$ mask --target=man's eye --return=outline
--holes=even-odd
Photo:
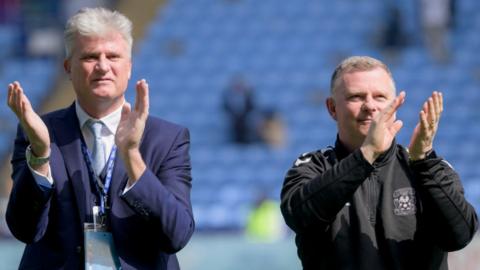
[[[96,60],[96,57],[92,55],[88,55],[83,57],[80,59],[87,61],[91,61]]]
[[[107,59],[115,61],[116,60],[120,59],[120,56],[118,55],[111,55],[107,57],[109,58]]]

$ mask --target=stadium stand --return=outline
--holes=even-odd
[[[457,1],[456,24],[449,41],[452,58],[448,64],[442,65],[435,63],[421,42],[422,38],[419,26],[417,4],[415,0],[398,1],[408,39],[408,45],[398,52],[397,61],[390,62],[375,43],[385,12],[386,1],[266,0],[170,0],[160,9],[142,38],[135,45],[133,82],[141,78],[148,79],[151,90],[151,114],[185,125],[191,130],[191,152],[193,168],[193,180],[192,199],[197,231],[242,231],[252,207],[261,194],[278,201],[284,175],[299,154],[332,144],[335,137],[335,124],[328,116],[323,104],[328,92],[331,72],[340,59],[348,55],[363,54],[381,58],[392,68],[398,89],[407,90],[407,100],[398,115],[405,123],[398,139],[401,143],[408,144],[410,134],[417,120],[418,108],[430,92],[437,89],[444,92],[446,108],[436,140],[436,147],[439,153],[447,158],[462,176],[467,198],[480,210],[480,179],[478,142],[480,133],[480,90],[480,59],[477,52],[480,47],[480,2],[476,0]],[[236,145],[229,142],[228,123],[221,106],[221,93],[235,74],[242,74],[255,89],[257,102],[260,107],[278,111],[287,128],[287,143],[282,149],[272,149],[263,144]],[[12,79],[29,78],[21,82],[37,107],[49,97],[49,91],[57,77],[58,60],[41,58],[26,60],[13,57],[18,30],[8,25],[0,25],[0,83],[5,87]],[[212,247],[218,247],[219,252],[225,250],[225,243],[238,246],[223,260],[242,261],[234,264],[244,268],[245,259],[257,251],[249,245],[240,243],[238,237],[220,235],[221,243],[210,235],[196,234],[196,239],[187,248],[182,263],[188,268],[189,261],[196,262],[188,269],[211,269],[208,263],[199,263],[194,259],[211,258]],[[0,157],[6,157],[11,149],[16,123],[12,113],[4,105],[0,107]],[[463,257],[463,251],[452,254],[458,265],[465,265],[465,258],[477,258],[479,242],[478,238]],[[295,254],[292,239],[287,247],[292,249],[279,257],[288,258],[285,254]],[[16,249],[9,243],[1,250],[14,250],[20,254],[21,246]],[[273,260],[260,259],[267,262],[277,261],[279,252],[272,253]],[[474,259],[472,268],[462,267],[457,269],[476,269],[478,262]],[[129,91],[128,100],[133,101],[135,92]],[[0,104],[5,104],[6,95],[0,95]],[[245,249],[253,250],[247,257]],[[262,245],[261,254],[267,250]],[[234,258],[236,252],[241,255]]]
[[[384,1],[307,1],[245,0],[227,1],[201,0],[195,1],[171,0],[157,15],[137,49],[133,79],[145,77],[151,84],[151,113],[190,127],[192,140],[193,183],[192,196],[198,230],[222,229],[229,230],[243,228],[248,211],[258,193],[265,192],[273,199],[278,199],[284,174],[298,154],[331,144],[335,138],[334,124],[324,109],[323,100],[328,93],[330,74],[339,59],[351,54],[366,54],[384,59],[374,41],[384,10]],[[399,89],[407,90],[407,102],[398,114],[406,124],[397,140],[407,145],[421,104],[431,91],[438,89],[444,92],[446,109],[437,140],[437,150],[456,166],[463,179],[469,199],[480,209],[480,171],[474,166],[480,155],[475,149],[479,133],[479,111],[475,106],[480,101],[479,82],[474,76],[474,70],[479,68],[480,62],[475,50],[479,47],[480,18],[468,15],[478,14],[480,4],[475,1],[459,1],[457,27],[451,36],[452,59],[448,65],[439,65],[432,60],[420,40],[414,1],[401,1],[401,9],[411,43],[399,53],[399,61],[390,63]],[[246,146],[233,145],[228,140],[227,121],[221,107],[221,94],[231,77],[239,73],[246,77],[256,90],[257,103],[264,108],[272,108],[279,111],[287,126],[288,144],[280,150],[273,150],[259,143]],[[128,98],[133,100],[133,91]]]
[[[185,125],[191,129],[194,187],[192,191],[193,204],[199,230],[222,229],[243,229],[248,212],[257,196],[266,192],[270,198],[278,199],[284,174],[298,154],[331,144],[335,137],[334,124],[324,109],[323,100],[328,94],[330,73],[339,60],[347,55],[366,54],[384,59],[381,50],[373,43],[385,11],[384,2],[379,0],[365,1],[342,0],[332,2],[328,1],[224,0],[172,0],[160,9],[135,50],[133,80],[145,77],[151,86],[151,113]],[[458,170],[463,178],[467,196],[480,210],[480,171],[474,166],[480,155],[475,146],[480,132],[478,104],[480,100],[479,81],[480,58],[475,54],[480,45],[480,20],[478,14],[480,2],[470,0],[458,2],[457,23],[450,40],[452,59],[448,65],[438,65],[430,57],[420,40],[415,1],[401,1],[400,5],[407,33],[412,42],[399,53],[398,61],[390,63],[399,89],[407,90],[407,102],[398,114],[406,123],[398,139],[402,144],[408,144],[410,134],[416,121],[418,108],[425,97],[434,89],[442,90],[445,96],[446,110],[437,139],[437,148]],[[262,108],[278,111],[285,122],[288,140],[285,148],[273,149],[260,143],[243,146],[231,144],[228,137],[228,123],[221,106],[221,93],[235,74],[242,74],[254,87],[258,105]],[[29,78],[23,84],[35,104],[41,104],[56,75],[55,63],[50,59],[17,60],[7,56],[14,50],[15,30],[2,25],[0,29],[0,43],[3,57],[0,78],[2,85],[20,77]],[[0,154],[5,157],[10,148],[16,124],[14,117],[3,105],[1,111]],[[1,95],[0,102],[5,103],[5,95]],[[127,98],[133,101],[133,90]]]

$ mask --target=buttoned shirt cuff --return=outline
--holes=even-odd
[[[129,186],[127,185],[124,190],[122,194],[123,195],[125,195],[129,190],[135,186],[138,181],[136,181],[136,182]]]

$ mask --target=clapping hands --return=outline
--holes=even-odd
[[[419,114],[419,121],[415,128],[410,142],[409,148],[410,160],[417,160],[425,158],[426,153],[433,148],[433,140],[435,136],[437,131],[440,118],[443,111],[443,97],[441,92],[434,91],[432,94],[424,104]]]

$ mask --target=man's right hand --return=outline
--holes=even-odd
[[[38,157],[46,157],[50,155],[50,139],[48,130],[45,124],[39,116],[33,109],[29,100],[25,94],[19,82],[16,81],[8,85],[8,95],[7,102],[9,107],[16,115],[21,125],[29,140],[33,154]],[[43,171],[43,168],[32,168],[35,170]],[[41,165],[44,167],[48,168],[48,166]]]
[[[371,164],[383,153],[389,149],[396,135],[403,125],[402,121],[396,119],[396,112],[403,103],[405,98],[405,92],[402,91],[392,102],[392,103],[377,115],[371,124],[367,135],[360,149],[362,152],[366,160]]]

